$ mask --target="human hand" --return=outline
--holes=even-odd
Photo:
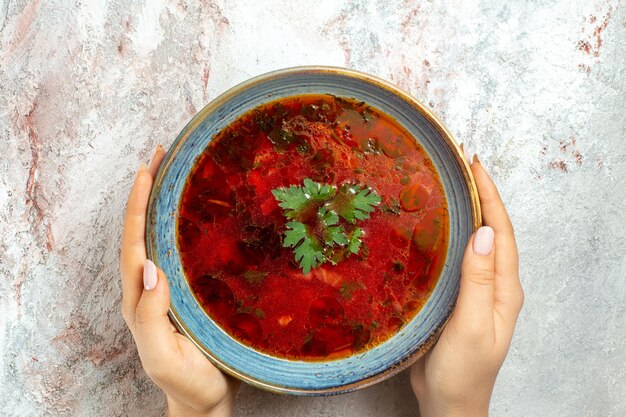
[[[524,297],[518,274],[518,254],[512,225],[493,181],[475,155],[471,167],[478,189],[484,224],[470,239],[464,256],[459,296],[453,314],[435,346],[411,368],[411,383],[419,404],[421,417],[488,416],[489,402],[498,372],[508,352],[517,318],[522,306]]]
[[[176,330],[168,318],[170,295],[166,275],[147,258],[145,244],[146,211],[154,177],[166,153],[159,144],[148,168],[143,164],[139,169],[128,200],[124,229],[122,237],[120,269],[123,292],[122,313],[135,341],[142,364],[147,374],[167,395],[169,417],[232,416],[236,394],[240,383],[218,371],[191,341]]]

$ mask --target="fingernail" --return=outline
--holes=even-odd
[[[473,250],[475,254],[482,255],[489,255],[493,249],[494,237],[494,232],[492,228],[488,226],[483,226],[477,230],[474,238],[473,245]]]
[[[151,152],[150,158],[148,164],[149,167],[152,163],[157,152],[161,146],[161,144],[157,144],[159,145],[155,146]]]
[[[472,161],[477,163],[481,163],[477,154],[474,154],[473,159],[472,157]]]
[[[472,160],[469,153],[467,145],[463,144],[462,145],[463,151],[466,159],[468,163],[469,164],[471,165],[472,164]]]
[[[144,288],[147,290],[151,290],[155,288],[158,280],[157,273],[156,265],[150,260],[146,260],[144,264],[144,270],[143,274]]]

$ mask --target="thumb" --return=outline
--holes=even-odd
[[[146,260],[144,264],[143,279],[144,288],[137,306],[135,314],[135,339],[142,362],[161,361],[167,356],[167,352],[171,352],[176,340],[168,316],[170,301],[169,287],[164,273],[150,260]]]
[[[493,315],[495,272],[494,230],[488,226],[483,226],[477,230],[468,243],[464,256],[462,266],[462,274],[459,295],[454,313],[457,320],[461,319],[465,326],[473,326],[482,327],[493,322]]]

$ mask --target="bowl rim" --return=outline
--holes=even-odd
[[[170,147],[154,179],[146,215],[146,251],[148,259],[156,259],[148,232],[152,215],[152,207],[165,173],[177,150],[197,127],[213,112],[235,95],[260,83],[297,74],[329,74],[354,78],[379,87],[399,97],[420,113],[438,132],[452,151],[457,160],[464,168],[461,173],[468,191],[471,205],[474,231],[482,225],[482,214],[477,189],[470,166],[461,147],[456,141],[451,133],[437,116],[421,102],[395,85],[379,77],[359,71],[342,67],[315,65],[313,66],[297,66],[280,69],[258,75],[231,87],[204,106],[184,127]],[[436,342],[451,316],[454,306],[450,308],[441,324],[421,346],[401,362],[367,378],[347,384],[320,389],[300,389],[271,384],[242,373],[226,364],[201,344],[187,328],[171,304],[168,311],[170,319],[179,331],[184,335],[220,370],[248,384],[273,393],[299,395],[333,395],[346,393],[371,386],[389,378],[406,369],[424,355]]]

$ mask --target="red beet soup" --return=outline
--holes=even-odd
[[[303,95],[276,100],[247,112],[217,134],[197,160],[185,186],[179,209],[177,237],[184,271],[198,302],[218,325],[242,343],[272,356],[302,360],[325,360],[345,357],[371,348],[388,339],[417,314],[429,296],[443,268],[448,242],[448,211],[444,192],[436,169],[422,148],[396,120],[362,102],[328,95]]]

